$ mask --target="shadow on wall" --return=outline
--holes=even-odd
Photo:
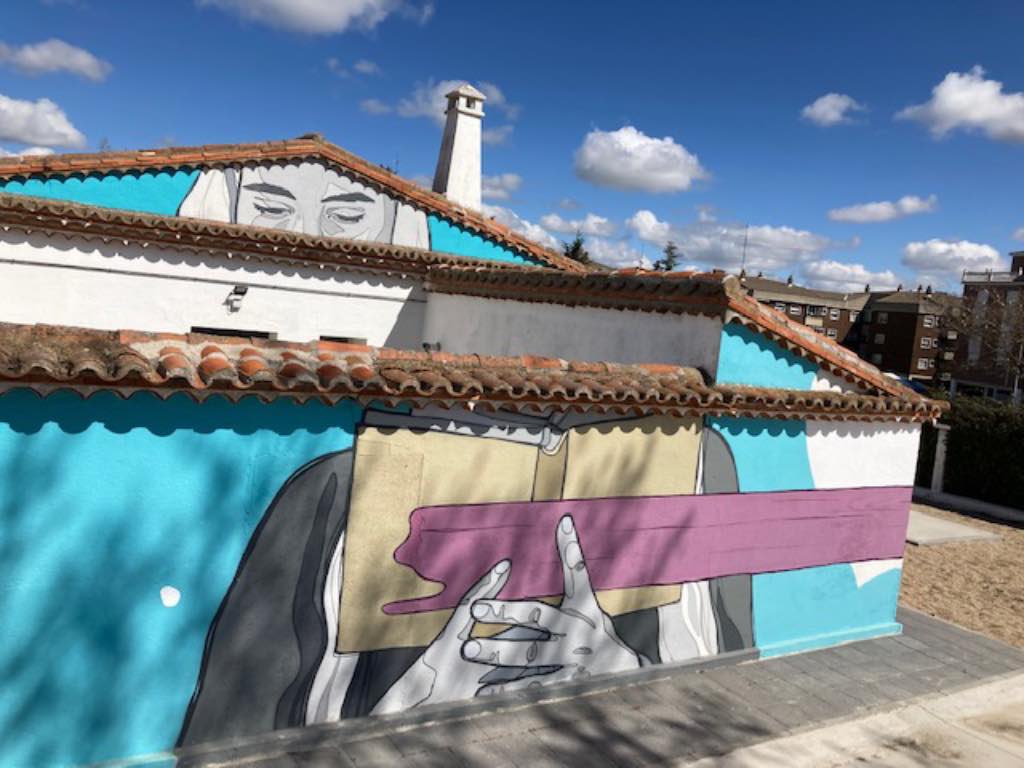
[[[0,608],[5,618],[0,643],[0,732],[6,734],[0,763],[14,765],[75,764],[166,749],[173,745],[196,681],[206,633],[255,526],[277,490],[296,469],[314,457],[350,447],[358,408],[348,405],[330,408],[315,402],[302,406],[282,400],[267,405],[251,399],[234,405],[218,397],[199,405],[181,394],[164,403],[145,393],[123,400],[105,392],[84,400],[69,392],[42,399],[25,389],[0,396]]]

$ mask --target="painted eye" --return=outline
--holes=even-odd
[[[263,201],[258,201],[253,203],[255,209],[261,214],[275,218],[282,218],[294,214],[294,209],[287,205],[282,203],[274,203]]]
[[[325,211],[325,218],[338,224],[351,224],[360,222],[365,216],[365,212],[357,208],[336,208]]]

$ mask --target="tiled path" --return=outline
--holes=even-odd
[[[278,734],[269,739],[184,758],[178,765],[218,765],[296,768],[403,765],[408,766],[626,766],[656,764],[722,754],[744,746],[820,726],[831,721],[894,707],[921,695],[950,691],[1024,670],[1024,652],[913,611],[901,610],[898,619],[904,626],[904,634],[784,658],[697,670],[679,669],[657,679],[614,687],[611,683],[572,698],[531,704],[513,703],[494,711],[461,707],[455,715],[436,713],[434,722],[410,726],[408,719],[371,719]]]

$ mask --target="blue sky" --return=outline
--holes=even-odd
[[[1001,267],[1024,233],[1020,175],[1024,138],[1024,5],[1016,2],[761,2],[586,4],[524,2],[508,4],[410,0],[183,0],[130,4],[111,0],[7,0],[0,40],[0,146],[10,153],[40,146],[60,152],[109,145],[112,149],[281,139],[316,130],[347,149],[410,177],[431,177],[440,139],[438,94],[445,80],[469,80],[488,92],[484,161],[489,213],[548,243],[584,228],[592,252],[607,263],[624,266],[656,258],[667,238],[681,245],[684,265],[739,269],[745,237],[748,269],[844,290],[923,282],[955,287],[960,268]]]

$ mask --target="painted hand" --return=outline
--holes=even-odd
[[[465,640],[461,654],[467,660],[496,667],[514,667],[525,668],[518,679],[486,686],[479,693],[485,695],[553,682],[582,679],[592,675],[635,669],[641,665],[641,658],[619,638],[610,619],[601,609],[596,600],[572,518],[567,515],[561,519],[556,531],[556,542],[563,568],[564,597],[559,607],[536,601],[508,601],[485,598],[477,599],[472,606],[472,617],[482,623],[505,624],[532,630],[537,634],[537,639],[504,639],[500,636]],[[556,667],[553,671],[536,675],[539,667]]]
[[[393,712],[424,704],[472,698],[481,686],[480,678],[486,671],[485,667],[463,658],[459,650],[469,638],[475,621],[470,610],[476,601],[496,597],[508,579],[510,562],[503,559],[467,591],[442,631],[420,657],[388,691],[373,709],[374,714]]]

